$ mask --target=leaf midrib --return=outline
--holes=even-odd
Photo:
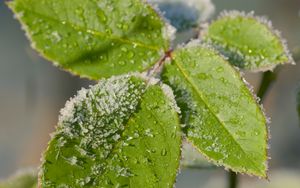
[[[94,29],[83,28],[83,27],[72,23],[68,21],[65,22],[65,24],[61,23],[63,22],[59,20],[52,17],[47,16],[41,13],[34,10],[30,10],[27,8],[23,6],[22,8],[28,12],[39,16],[42,17],[46,18],[46,19],[54,21],[61,25],[67,25],[69,27],[77,31],[82,31],[92,35],[100,37],[107,38],[111,40],[115,40],[120,42],[123,43],[129,44],[134,46],[138,46],[144,48],[152,50],[159,51],[164,48],[160,48],[159,46],[154,46],[145,44],[135,41],[125,39],[121,37],[112,35],[108,35],[99,31],[93,30]],[[29,30],[28,31],[29,33]]]
[[[192,89],[196,91],[196,92],[203,102],[208,109],[222,126],[223,126],[225,130],[228,134],[233,139],[237,146],[238,146],[248,159],[250,159],[251,163],[253,164],[257,171],[258,170],[260,173],[260,170],[253,161],[253,159],[248,157],[247,153],[245,152],[243,148],[236,140],[230,132],[229,132],[224,124],[217,115],[213,112],[211,108],[206,102],[203,98],[204,98],[202,94],[197,88],[197,87],[193,82],[188,76],[187,74],[181,66],[176,62],[175,58],[174,57],[173,61],[178,68],[178,69],[182,74],[187,81],[192,87]]]

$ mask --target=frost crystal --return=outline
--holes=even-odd
[[[124,129],[123,124],[126,119],[134,112],[143,92],[144,84],[136,84],[130,76],[119,76],[121,77],[116,77],[106,80],[101,80],[97,85],[93,86],[89,89],[83,89],[79,91],[77,96],[67,102],[66,107],[61,110],[61,114],[59,118],[59,129],[63,134],[67,135],[71,138],[81,136],[85,138],[81,140],[80,145],[84,150],[88,145],[95,149],[100,147],[103,148],[111,149],[110,143],[110,139],[117,141],[120,137],[119,132]]]
[[[57,141],[55,146],[57,155],[56,156],[56,161],[60,158],[64,160],[72,166],[82,167],[83,163],[82,159],[87,160],[98,161],[105,160],[122,137],[122,133],[127,122],[130,117],[135,111],[145,90],[146,86],[145,82],[142,79],[132,76],[127,75],[123,76],[113,77],[106,80],[101,80],[98,84],[87,89],[81,89],[75,97],[69,100],[61,111],[58,124],[58,130],[54,137]],[[93,166],[90,170],[89,176],[78,180],[76,183],[81,186],[91,181],[91,178],[98,178],[100,171],[105,170],[98,167]],[[70,147],[71,144],[75,149],[77,155],[67,156],[60,151],[66,147]],[[128,175],[127,171],[120,171],[120,175]]]
[[[164,28],[163,33],[164,38],[169,39],[171,41],[173,41],[175,39],[176,29],[176,28],[171,25],[172,24],[166,23],[166,28]]]
[[[171,102],[171,106],[175,109],[176,112],[180,114],[181,112],[180,108],[177,105],[177,101],[176,103],[175,97],[173,93],[173,91],[169,86],[165,84],[161,84],[161,86],[163,90],[165,95],[169,98]]]

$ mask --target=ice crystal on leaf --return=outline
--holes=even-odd
[[[170,88],[156,81],[147,80],[147,77],[137,74],[113,77],[109,79],[100,80],[99,83],[87,89],[80,90],[76,96],[68,101],[65,107],[61,110],[57,130],[53,136],[48,148],[43,158],[43,163],[40,177],[43,187],[63,186],[62,185],[79,187],[84,186],[95,186],[104,185],[108,186],[122,184],[124,187],[128,181],[134,181],[136,185],[144,182],[144,178],[152,182],[152,186],[156,187],[157,180],[152,178],[158,176],[162,178],[161,182],[165,185],[172,185],[175,180],[176,173],[179,163],[181,138],[179,121],[177,113],[179,111]],[[162,171],[157,160],[168,162],[168,166]],[[136,177],[140,172],[142,168],[145,177]],[[154,151],[164,150],[163,155]],[[140,153],[149,153],[150,150],[151,155],[145,155]],[[64,165],[64,170],[57,170]],[[66,177],[63,181],[58,177]],[[115,181],[110,183],[108,180]],[[149,166],[151,162],[151,171]],[[169,148],[166,146],[174,146]]]

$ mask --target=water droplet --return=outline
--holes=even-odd
[[[129,50],[125,47],[121,47],[121,51],[123,52],[127,52]]]
[[[217,70],[216,68],[217,72],[221,72],[225,69],[224,68],[220,66],[219,68],[218,66]]]
[[[167,150],[165,148],[161,150],[161,156],[166,156],[167,154]]]
[[[123,24],[123,27],[122,28],[126,31],[127,31],[129,27],[128,24]]]
[[[198,73],[198,78],[203,80],[208,79],[208,75],[205,73],[200,73],[199,75]]]
[[[125,62],[124,61],[120,61],[119,64],[120,65],[125,65]]]
[[[105,28],[105,33],[109,35],[113,34],[112,33],[112,30],[108,28],[106,30]]]
[[[75,12],[79,17],[83,22],[85,18],[84,17],[84,9],[80,7],[78,7],[75,11]]]
[[[171,138],[175,138],[176,136],[176,132],[174,132],[171,134]]]
[[[237,134],[241,137],[245,137],[246,136],[246,132],[244,131],[237,131]]]
[[[106,23],[107,19],[107,18],[103,10],[99,9],[97,9],[97,14],[98,18],[102,23]]]
[[[154,137],[153,132],[152,134],[151,128],[150,130],[149,128],[145,130],[145,135],[149,137]]]
[[[129,51],[127,54],[128,59],[129,58],[133,58],[134,56],[134,52],[133,51]]]
[[[60,34],[56,31],[52,32],[51,34],[53,37],[55,43],[60,42],[62,38],[61,38]]]

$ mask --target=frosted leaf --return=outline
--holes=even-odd
[[[177,29],[168,23],[167,24],[165,28],[164,27],[163,35],[165,38],[169,38],[171,40],[169,41],[173,41],[176,37],[175,35],[177,30]]]
[[[187,1],[179,0],[149,0],[149,2],[150,2],[157,5],[159,9],[163,14],[165,18],[169,20],[171,24],[172,25],[176,28],[178,32],[181,32],[189,29],[193,27],[197,27],[200,22],[205,21],[211,16],[214,11],[214,6],[211,2],[210,0],[185,0]]]
[[[173,52],[173,60],[168,64],[166,64],[162,74],[162,78],[174,91],[176,101],[181,110],[181,123],[185,125],[182,129],[185,133],[188,140],[209,160],[213,162],[217,165],[222,165],[237,172],[245,173],[262,177],[266,177],[267,165],[266,166],[267,156],[267,121],[260,107],[237,71],[221,56],[216,51],[210,47],[193,42],[193,44],[189,44],[184,48],[179,48]]]
[[[180,109],[177,105],[173,91],[171,87],[165,84],[161,84],[162,90],[163,88],[164,93],[169,99],[171,102],[171,104],[176,111],[180,114],[181,113]]]
[[[262,71],[271,70],[279,64],[290,63],[295,63],[287,47],[286,41],[282,38],[280,32],[274,29],[270,21],[263,17],[254,16],[254,12],[247,13],[243,12],[233,11],[228,12],[224,11],[217,20],[211,23],[203,34],[203,37],[205,41],[211,44],[225,56],[229,58],[229,62],[238,67],[246,70],[257,71]]]
[[[91,0],[87,1],[77,0],[14,0],[7,3],[15,14],[17,19],[21,22],[22,26],[31,42],[32,47],[38,51],[43,56],[58,66],[74,74],[96,80],[109,77],[113,75],[119,75],[134,72],[142,72],[152,67],[160,59],[163,52],[169,50],[171,37],[167,24],[164,21],[155,11],[151,6],[143,1],[131,0],[122,1],[118,0],[105,1],[101,0]]]
[[[98,84],[92,86],[88,89],[81,89],[76,96],[69,100],[61,111],[58,123],[57,129],[50,142],[47,150],[43,158],[43,162],[40,174],[42,187],[81,187],[85,186],[96,187],[102,186],[107,187],[125,186],[129,184],[140,187],[147,181],[150,187],[157,187],[157,185],[162,185],[166,187],[173,185],[176,177],[176,172],[179,164],[181,137],[180,132],[180,125],[178,119],[177,110],[174,105],[174,99],[170,99],[171,93],[166,96],[161,86],[156,82],[151,82],[146,84],[147,79],[140,75],[136,74],[138,76],[129,75],[119,76],[108,79],[100,80]],[[164,148],[167,148],[163,156],[158,152]],[[161,163],[166,164],[162,171]]]

